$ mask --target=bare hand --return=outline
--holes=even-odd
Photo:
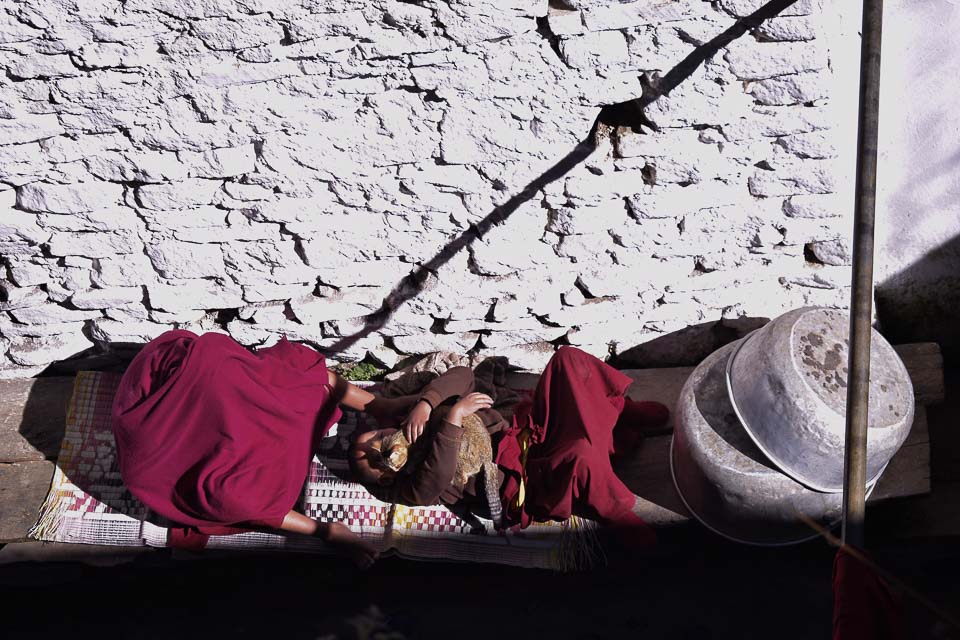
[[[379,558],[379,553],[372,544],[364,540],[342,523],[329,523],[324,540],[337,547],[339,551],[347,556],[361,569],[367,569]]]
[[[428,402],[420,400],[414,407],[403,421],[402,426],[404,434],[408,441],[412,444],[421,436],[433,410]]]
[[[484,393],[474,392],[463,397],[452,407],[448,416],[448,421],[455,425],[459,426],[463,417],[472,414],[481,409],[491,408],[494,399]]]
[[[378,396],[366,406],[365,412],[373,417],[381,428],[397,427],[410,409],[418,400],[418,396],[403,396],[392,398],[385,398]]]

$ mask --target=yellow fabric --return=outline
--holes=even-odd
[[[525,469],[530,443],[530,429],[524,428],[518,436],[518,440],[521,452],[520,460],[521,466],[521,475],[519,483],[519,490],[513,501],[512,507],[519,512],[525,501]]]

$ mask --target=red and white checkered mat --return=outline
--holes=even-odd
[[[594,523],[575,517],[567,521],[538,524],[521,531],[497,532],[488,519],[472,518],[468,523],[443,506],[413,508],[379,501],[361,485],[347,480],[346,449],[349,435],[365,421],[364,415],[349,410],[323,441],[320,457],[313,459],[297,509],[320,521],[339,521],[375,543],[383,554],[395,553],[411,559],[501,563],[524,567],[569,570],[592,566],[597,551]],[[168,529],[123,486],[117,465],[111,425],[111,404],[120,376],[112,373],[79,372],[66,418],[66,429],[51,489],[30,535],[44,541],[131,546],[168,546]],[[320,553],[333,553],[322,541],[305,537],[253,532],[209,538],[207,549],[275,549]]]

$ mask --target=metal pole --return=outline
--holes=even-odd
[[[853,239],[853,256],[850,331],[844,472],[844,494],[842,539],[845,544],[864,547],[864,531],[868,406],[873,280],[873,257],[881,48],[882,0],[864,0],[863,7],[856,185]]]

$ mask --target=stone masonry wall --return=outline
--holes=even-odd
[[[225,331],[245,345],[271,344],[282,335],[317,346],[343,362],[372,356],[391,366],[400,356],[440,350],[506,354],[520,367],[538,369],[558,344],[575,344],[604,357],[693,324],[743,316],[773,316],[802,304],[845,305],[849,278],[847,206],[834,195],[845,182],[831,138],[829,18],[817,0],[779,1],[779,15],[744,30],[742,18],[765,6],[763,0],[567,0],[552,6],[541,0],[7,0],[0,13],[0,213],[0,377],[27,376],[84,350],[151,339],[171,327]],[[393,314],[366,333],[367,321],[418,264],[426,266]],[[643,96],[645,108],[626,120],[604,116],[590,139],[597,116]],[[541,179],[558,161],[585,147],[584,159],[552,181]],[[511,203],[505,218],[475,239],[477,225]],[[714,52],[716,37],[740,35]]]

